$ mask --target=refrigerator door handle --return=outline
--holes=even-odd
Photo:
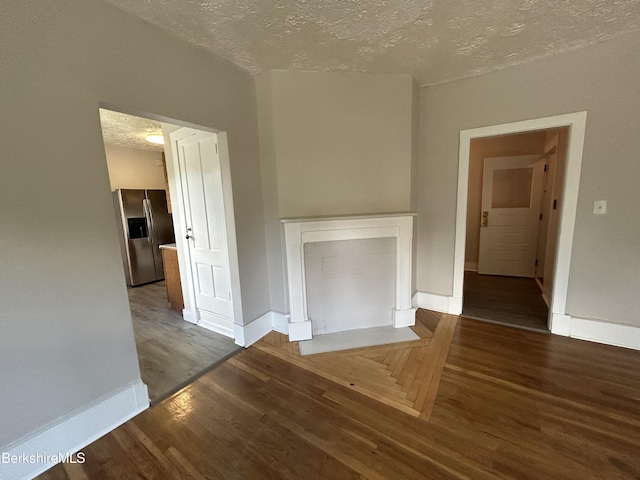
[[[142,200],[144,216],[146,221],[147,227],[147,231],[148,235],[147,238],[149,243],[152,244],[153,232],[153,227],[151,219],[151,214],[149,201],[146,199]]]

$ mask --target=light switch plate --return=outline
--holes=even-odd
[[[606,214],[607,212],[607,201],[605,200],[600,200],[598,201],[594,201],[594,214]]]

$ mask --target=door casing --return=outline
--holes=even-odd
[[[454,269],[452,298],[450,302],[452,313],[460,314],[462,310],[466,232],[467,198],[469,170],[470,143],[471,139],[543,130],[561,127],[569,127],[566,166],[566,174],[564,180],[564,196],[561,204],[557,253],[554,268],[554,282],[551,294],[551,305],[549,312],[548,327],[553,334],[569,335],[565,330],[566,322],[561,321],[566,315],[566,306],[577,205],[587,117],[586,111],[571,113],[459,131],[460,133],[456,219],[456,225],[454,247]]]

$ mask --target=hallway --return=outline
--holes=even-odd
[[[540,288],[534,279],[527,278],[487,275],[480,275],[476,272],[465,271],[464,278],[463,311],[462,316],[532,330],[548,332],[547,321],[548,309],[542,297]]]

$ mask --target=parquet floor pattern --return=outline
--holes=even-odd
[[[413,416],[428,419],[436,397],[439,383],[458,317],[419,309],[416,318],[416,324],[412,329],[421,339],[414,341],[306,356],[300,356],[297,342],[289,342],[287,336],[273,331],[253,346],[258,349],[395,408]],[[231,363],[241,367],[241,361],[231,359]]]

